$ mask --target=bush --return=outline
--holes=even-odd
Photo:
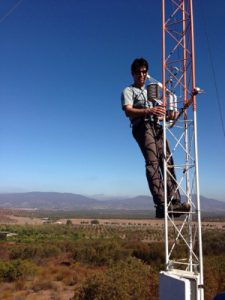
[[[124,259],[129,255],[129,251],[123,248],[121,244],[120,244],[116,241],[112,241],[96,240],[94,241],[87,241],[76,245],[76,248],[73,254],[73,258],[78,261],[89,264],[99,266],[109,265],[113,262],[116,262],[120,260]]]
[[[103,300],[124,300],[137,299],[141,300],[148,299],[157,299],[151,294],[149,282],[150,280],[149,272],[149,268],[140,261],[134,258],[129,258],[128,260],[122,261],[111,267],[109,269],[106,273],[98,273],[93,275],[89,277],[79,289],[75,292],[73,300],[90,300],[94,299]]]
[[[218,256],[208,256],[208,255],[204,257],[204,271],[205,291],[205,299],[212,299],[212,295],[215,295],[220,292],[225,291],[225,279],[224,281],[225,275],[225,264],[224,255],[222,254]]]
[[[72,220],[68,219],[66,222],[67,227],[68,226],[72,226],[73,225]]]
[[[15,248],[11,249],[10,253],[9,254],[10,259],[35,259],[49,257],[55,256],[59,254],[60,252],[60,248],[54,245],[48,245],[50,244],[45,245],[29,244],[27,245],[21,245]]]
[[[203,251],[204,255],[218,255],[225,254],[225,237],[223,229],[222,231],[216,231],[218,232],[213,231],[211,232],[209,231],[204,233],[202,238],[203,240]]]
[[[99,221],[95,219],[96,220],[91,220],[91,224],[94,225],[99,225]]]
[[[154,266],[159,269],[162,269],[164,266],[165,261],[164,246],[162,243],[154,243],[148,244],[140,243],[135,246],[133,251],[132,254],[135,257],[142,260],[144,262],[149,264],[153,264],[154,261]]]
[[[15,260],[11,262],[8,261],[6,262],[1,261],[0,264],[0,280],[2,281],[11,282],[17,280],[22,277],[23,278],[27,276],[34,276],[37,270],[37,266],[33,263],[29,261],[25,260],[26,261],[19,260]]]

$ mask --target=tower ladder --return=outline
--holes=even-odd
[[[196,281],[196,287],[194,292],[192,286],[192,294],[190,299],[197,300],[204,300],[203,281],[203,266],[202,243],[201,219],[199,181],[198,162],[197,128],[196,95],[201,91],[196,87],[195,76],[195,57],[194,40],[193,11],[192,0],[162,0],[162,99],[168,110],[175,111],[177,116],[175,120],[168,121],[164,118],[163,126],[164,132],[164,154],[166,153],[166,139],[169,140],[171,154],[175,162],[173,166],[176,174],[176,177],[168,166],[168,162],[169,158],[164,155],[164,183],[169,179],[176,181],[177,186],[182,196],[182,202],[188,202],[190,206],[190,212],[182,215],[180,218],[175,218],[171,211],[172,198],[168,198],[167,185],[164,184],[165,206],[165,269],[166,275],[171,274],[184,279]]]

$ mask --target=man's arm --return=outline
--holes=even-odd
[[[124,105],[123,108],[127,117],[131,117],[133,118],[138,117],[142,117],[151,115],[159,117],[163,117],[166,113],[166,111],[165,107],[161,106],[157,106],[152,108],[135,108],[131,105],[127,104],[129,105]]]

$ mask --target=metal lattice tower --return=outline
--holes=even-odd
[[[179,190],[182,196],[182,201],[188,202],[191,208],[190,213],[184,214],[176,220],[170,212],[171,203],[173,199],[168,199],[167,187],[165,183],[165,255],[166,271],[177,270],[184,274],[189,274],[198,275],[196,295],[190,299],[204,300],[203,283],[203,267],[201,222],[200,199],[198,165],[196,100],[196,96],[199,92],[195,82],[195,59],[192,0],[162,0],[162,99],[168,110],[177,111],[179,114],[175,121],[164,121],[164,153],[166,153],[166,139],[170,140],[169,141],[171,153],[174,159],[174,167],[176,174],[176,179],[167,164],[169,158],[164,158],[164,183],[170,177],[176,181]]]

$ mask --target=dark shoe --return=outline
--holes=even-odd
[[[156,218],[164,218],[164,204],[160,204],[156,206]]]
[[[169,210],[169,215],[174,217],[177,218],[189,212],[191,207],[189,203],[185,202],[184,203],[178,202],[171,204]]]

